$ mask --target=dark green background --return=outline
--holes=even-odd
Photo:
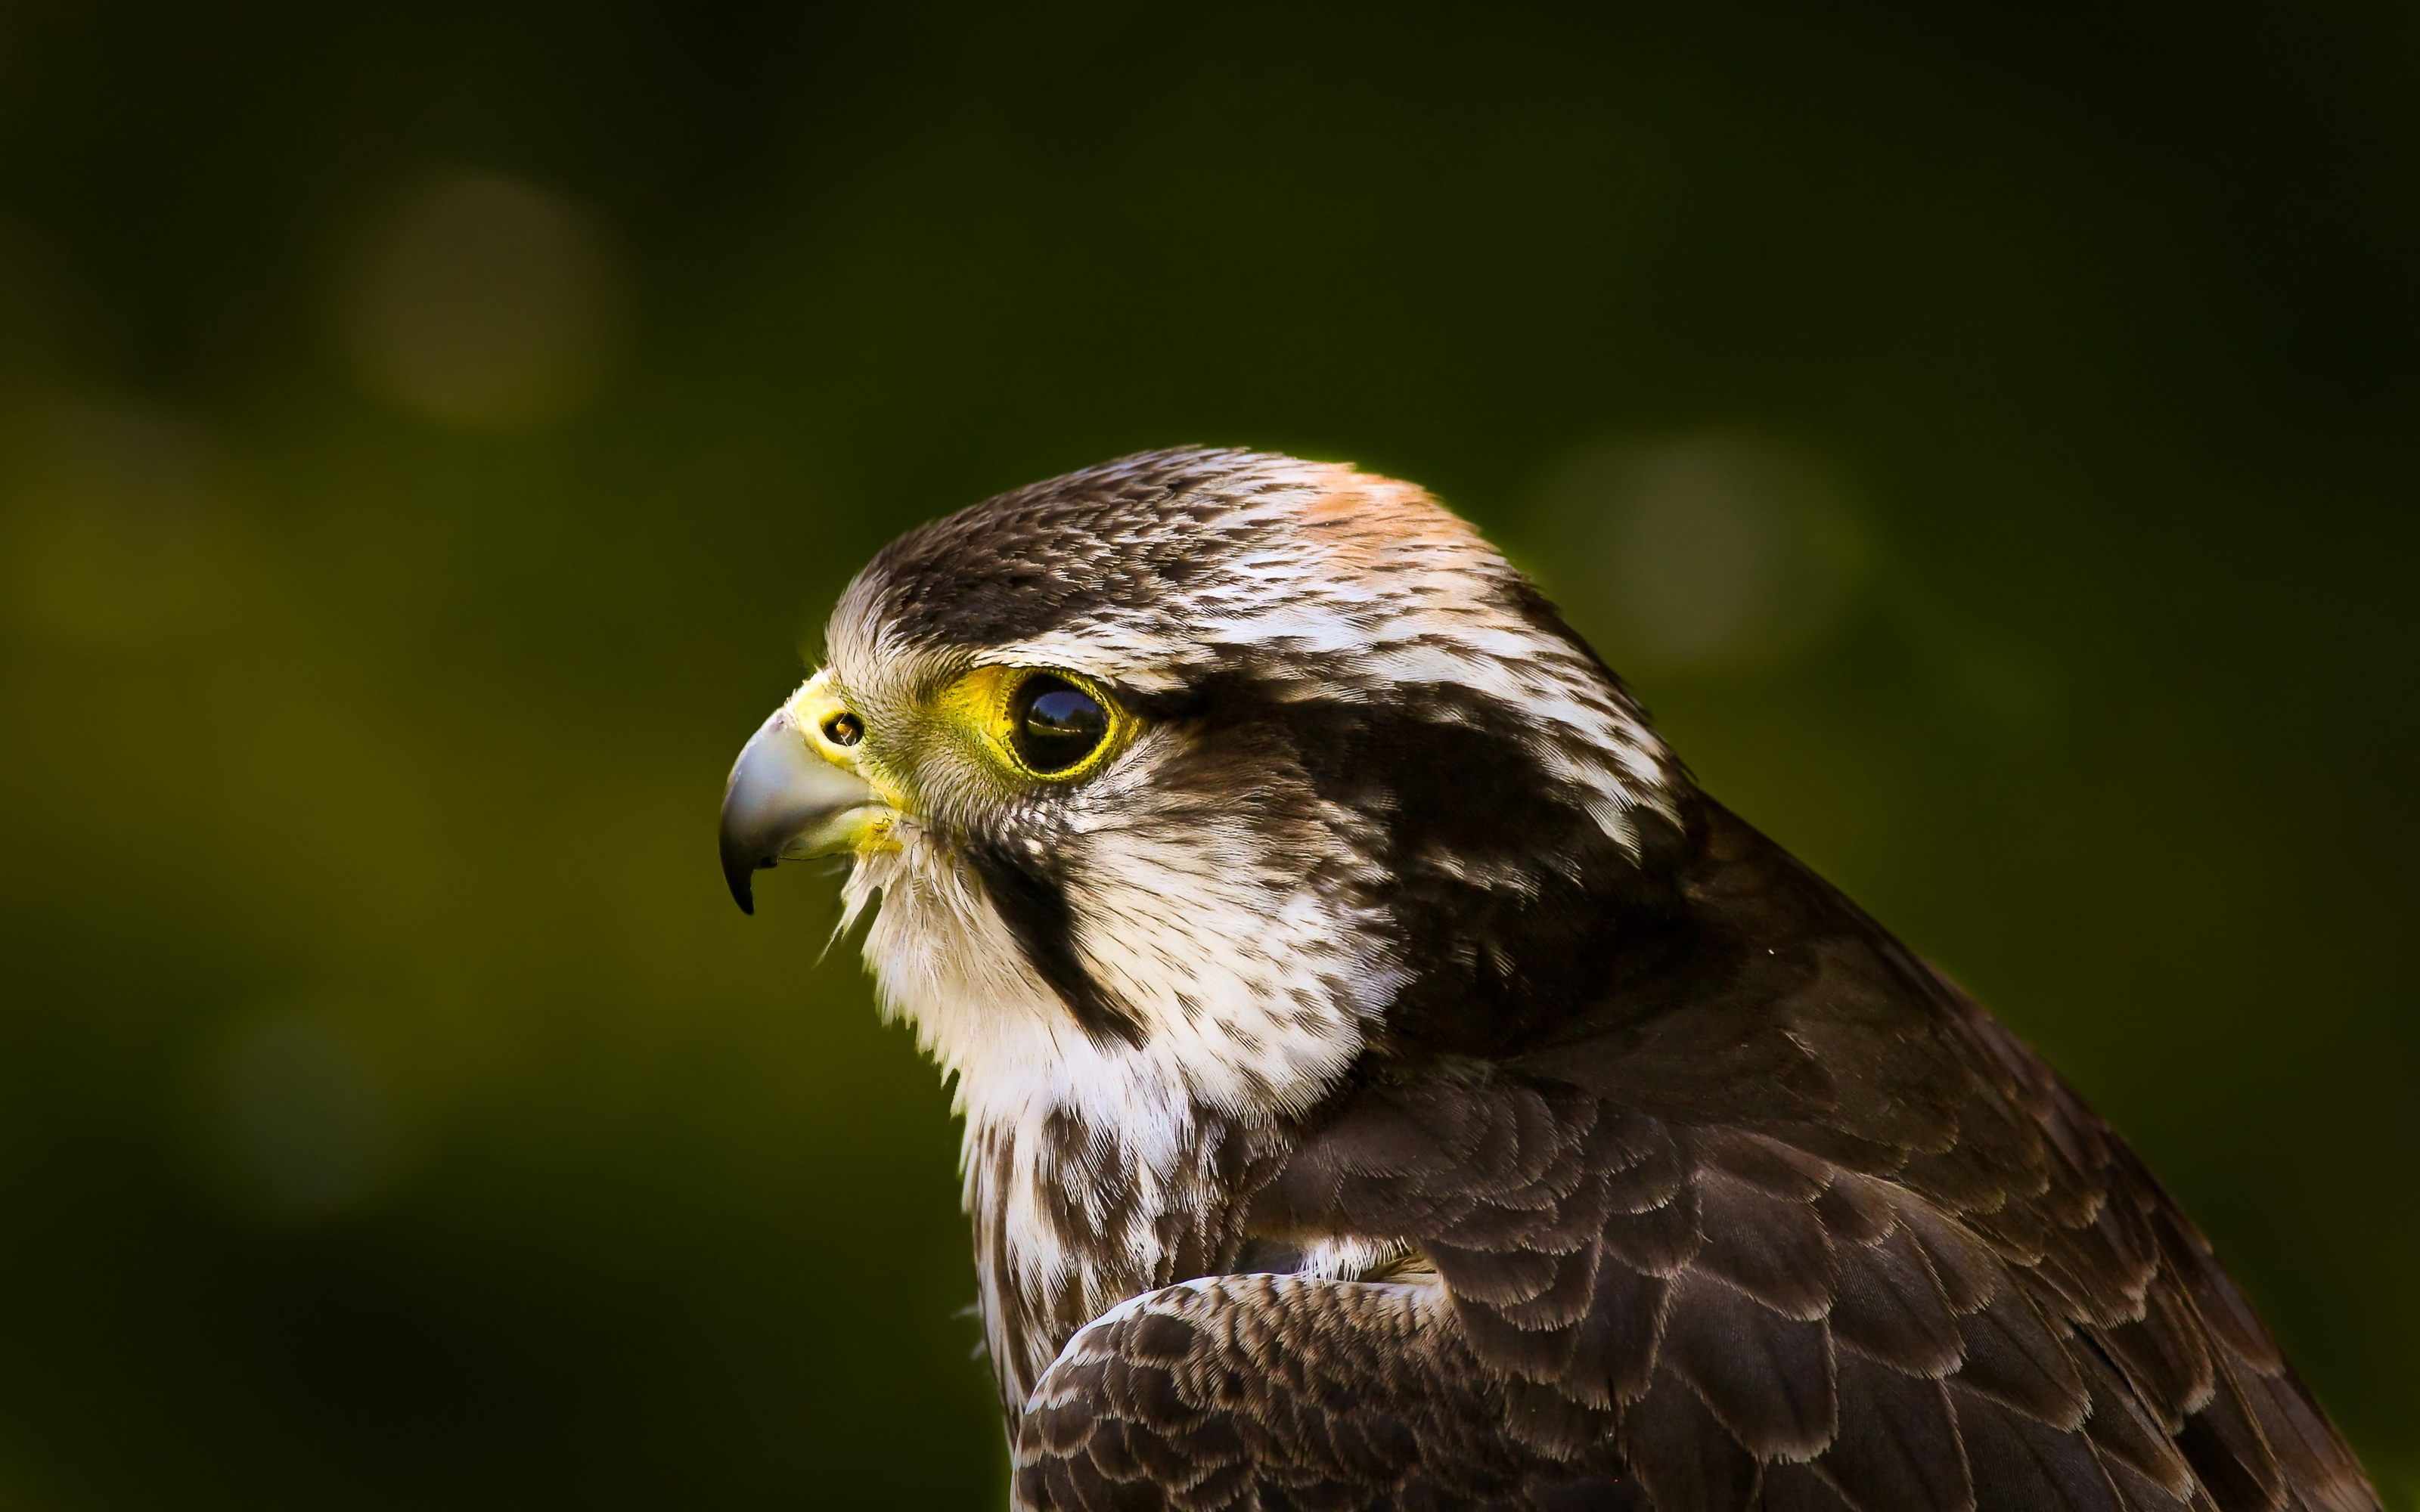
[[[712,813],[731,754],[797,675],[837,585],[896,530],[1002,487],[1140,447],[1199,439],[1342,456],[1428,483],[1584,607],[1603,595],[1541,494],[1574,447],[1761,437],[1831,478],[1867,563],[1825,633],[1748,666],[1655,669],[1583,608],[1707,783],[1976,988],[2117,1119],[2205,1223],[2399,1507],[2420,1490],[2420,995],[2412,977],[2420,357],[2420,16],[2404,5],[1697,6],[1447,15],[1277,8],[1187,23],[1151,8],[785,10],[588,0],[249,6],[38,3],[0,9],[0,1508],[993,1506],[1002,1462],[975,1340],[946,1098],[902,1032],[880,1026],[848,949],[819,964],[830,880],[784,871],[743,920],[715,874]],[[471,171],[535,186],[602,259],[596,385],[543,415],[448,421],[382,391],[343,332],[394,206]]]

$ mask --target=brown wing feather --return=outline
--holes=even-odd
[[[1279,1508],[1428,1509],[1493,1507],[1517,1512],[1647,1508],[1637,1486],[1621,1473],[1620,1451],[1607,1438],[1560,1453],[1539,1450],[1517,1432],[1516,1385],[1479,1362],[1439,1309],[1444,1300],[1432,1287],[1329,1281],[1292,1275],[1227,1276],[1165,1288],[1128,1304],[1081,1331],[1045,1378],[1021,1423],[1014,1490],[1020,1507],[1276,1512]]]
[[[1033,1507],[1652,1507],[1662,1512],[1843,1507],[1858,1512],[2043,1512],[2048,1509],[2376,1512],[2375,1492],[2195,1228],[2124,1145],[2037,1057],[1832,890],[1729,815],[1711,808],[1668,962],[1521,1055],[1483,1064],[1408,1064],[1376,1075],[1322,1118],[1255,1209],[1264,1232],[1408,1242],[1435,1267],[1431,1288],[1264,1277],[1224,1278],[1156,1294],[1080,1335],[1045,1383],[1019,1442],[1018,1495]]]

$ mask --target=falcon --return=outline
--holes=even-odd
[[[1622,685],[1531,583],[1422,489],[1340,466],[1228,449],[1142,454],[1006,494],[903,535],[853,579],[827,627],[828,659],[746,743],[726,788],[720,854],[743,910],[754,871],[796,856],[845,856],[842,929],[860,919],[881,997],[954,1082],[986,1347],[1007,1420],[1016,1508],[1823,1512],[2376,1512],[2366,1475],[2194,1224],[2122,1140],[2038,1056],[1842,894],[1699,789]]]

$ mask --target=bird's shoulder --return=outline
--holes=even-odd
[[[1851,1505],[1966,1506],[1987,1482],[2040,1506],[2374,1507],[2360,1471],[2191,1221],[2105,1122],[2030,1049],[1828,885],[1740,821],[1708,805],[1666,909],[1598,995],[1498,1056],[1403,1056],[1372,1065],[1305,1122],[1298,1145],[1253,1206],[1259,1232],[1398,1242],[1433,1267],[1469,1353],[1502,1389],[1508,1419],[1544,1448],[1620,1440],[1658,1505],[1738,1504],[1724,1491],[1812,1468]]]
[[[1631,935],[1590,992],[1485,1053],[1395,1042],[1365,1057],[1344,1086],[1304,1119],[1295,1150],[1268,1203],[1314,1196],[1333,1182],[1394,1168],[1399,1191],[1507,1190],[1535,1185],[1534,1163],[1548,1156],[1590,1169],[1634,1163],[1613,1128],[1657,1129],[1699,1147],[1795,1151],[1790,1162],[1885,1178],[1957,1211],[2057,1206],[2070,1178],[2107,1174],[2117,1136],[2033,1051],[1824,880],[1721,807],[1701,799],[1661,905],[1607,918],[1603,929]]]

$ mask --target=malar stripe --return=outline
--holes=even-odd
[[[1058,995],[1080,1027],[1096,1041],[1140,1046],[1146,1037],[1139,1016],[1086,969],[1076,948],[1074,920],[1063,880],[999,846],[977,842],[967,851],[1001,920],[1038,977]]]

